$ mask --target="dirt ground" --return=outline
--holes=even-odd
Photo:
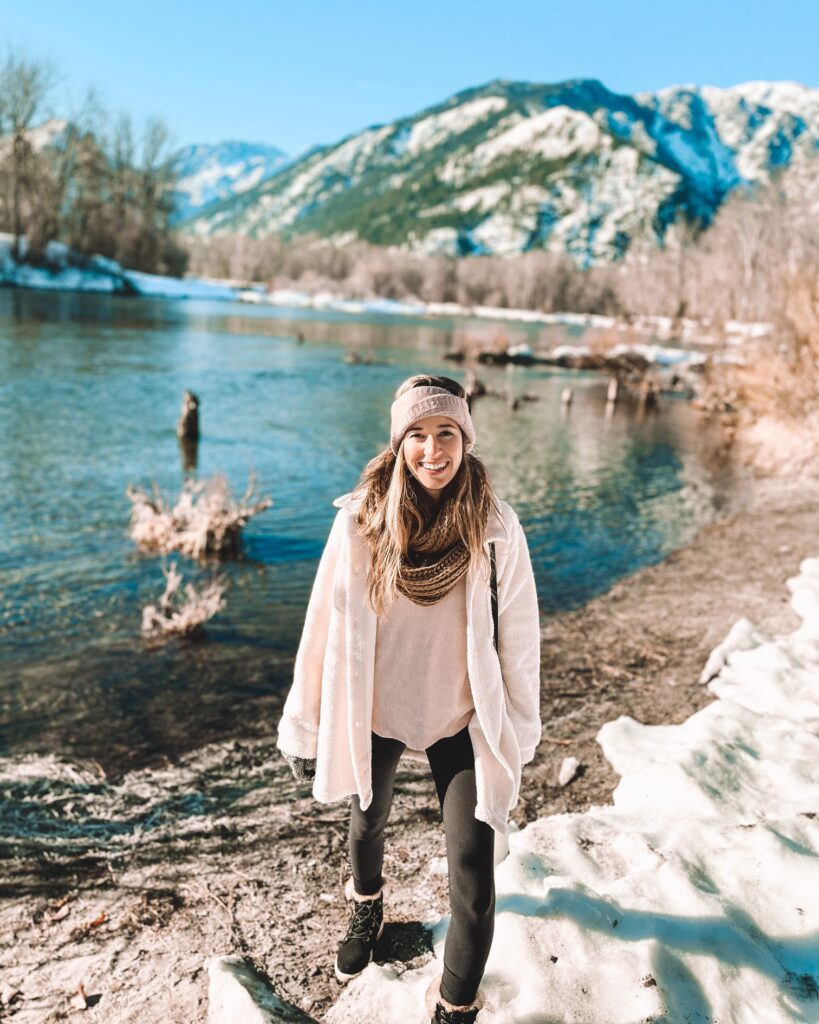
[[[232,953],[248,957],[281,997],[320,1022],[339,992],[332,968],[336,941],[344,931],[348,911],[340,890],[346,874],[346,804],[320,806],[293,780],[268,740],[214,745],[163,769],[143,770],[113,784],[94,765],[70,765],[57,759],[33,759],[0,778],[0,796],[19,808],[3,827],[0,917],[0,1018],[42,1024],[70,1019],[113,1024],[193,1024],[207,1020],[207,956]],[[703,529],[690,547],[620,582],[606,595],[544,623],[542,661],[544,734],[534,762],[524,769],[521,800],[512,817],[521,828],[531,819],[608,802],[618,781],[594,739],[600,725],[625,713],[645,723],[678,723],[713,699],[697,679],[711,650],[743,615],[766,633],[788,633],[798,624],[785,583],[806,556],[819,555],[819,490],[815,483],[768,481],[753,487],[743,510]],[[425,922],[447,912],[444,838],[431,779],[424,765],[403,761],[397,779],[385,868],[391,887],[385,905],[389,921],[375,959],[415,965],[433,955]],[[581,760],[581,772],[565,789],[556,783],[561,760],[570,754]]]

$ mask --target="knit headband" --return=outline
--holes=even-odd
[[[462,429],[464,436],[464,453],[471,451],[476,441],[475,431],[466,400],[457,396],[446,390],[435,386],[417,386],[406,391],[393,402],[391,408],[391,450],[397,455],[404,435],[410,425],[416,421],[427,416],[439,414],[452,418]]]

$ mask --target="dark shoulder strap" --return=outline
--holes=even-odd
[[[495,546],[494,542],[489,542],[491,574],[490,579],[492,616],[493,620],[493,636],[495,649],[499,654],[498,621],[498,604],[497,583],[495,553]]]

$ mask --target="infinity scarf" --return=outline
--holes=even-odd
[[[423,532],[412,540],[407,556],[402,557],[399,575],[396,582],[398,590],[415,603],[422,606],[434,605],[453,589],[467,571],[470,563],[470,552],[461,539],[456,526],[449,502],[446,502]]]

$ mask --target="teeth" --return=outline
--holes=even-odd
[[[421,463],[422,467],[428,469],[433,470],[440,469],[445,467],[447,463],[444,462],[439,464],[431,464]]]

